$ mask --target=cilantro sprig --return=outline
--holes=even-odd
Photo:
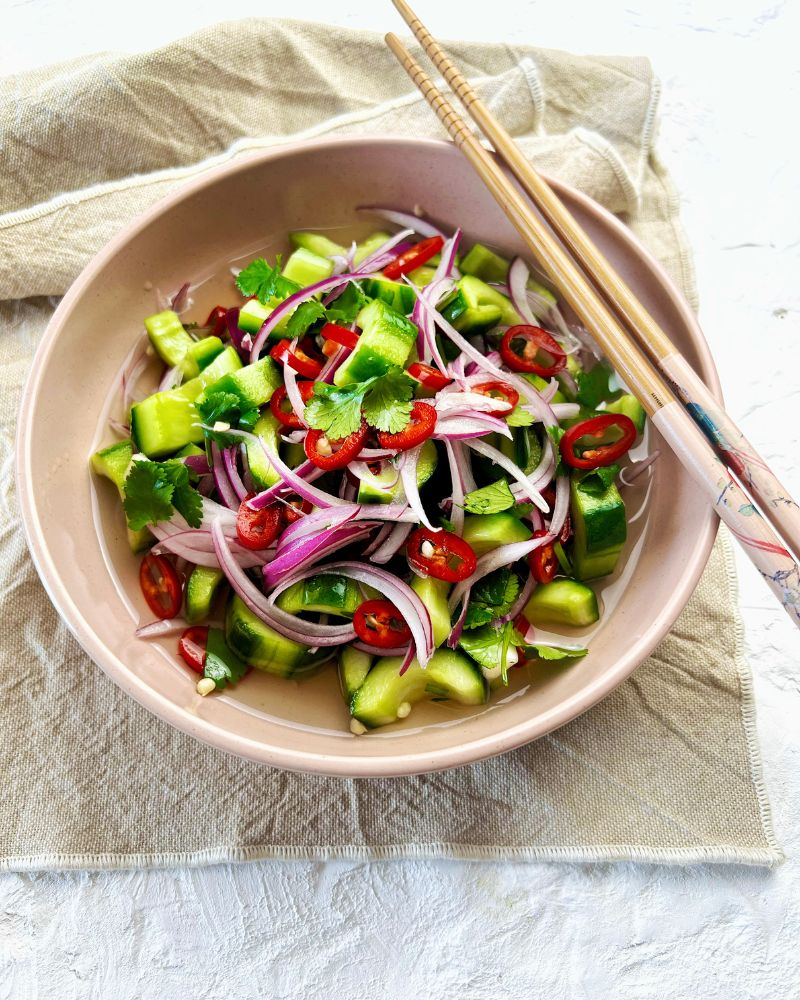
[[[281,273],[281,255],[277,255],[275,266],[271,267],[264,258],[258,258],[254,260],[237,275],[236,284],[239,290],[247,297],[255,296],[262,305],[267,305],[272,298],[285,299],[290,295],[300,290],[301,286],[290,279],[285,278]]]
[[[500,479],[495,482],[467,493],[464,498],[464,508],[468,513],[485,515],[497,513],[515,507],[515,498],[506,479]]]
[[[470,600],[464,624],[464,629],[476,629],[508,614],[519,593],[520,586],[518,578],[506,566],[487,575],[474,587]]]
[[[310,427],[322,431],[333,440],[345,438],[359,429],[362,417],[377,430],[394,433],[404,430],[410,418],[415,381],[398,367],[393,367],[386,373],[361,382],[338,386],[317,382],[314,392],[306,406],[304,417]]]
[[[140,530],[147,525],[170,519],[175,511],[182,515],[191,527],[198,528],[202,521],[202,496],[191,486],[189,470],[182,462],[174,460],[159,462],[144,460],[135,460],[125,480],[123,505],[129,526],[132,530]]]
[[[259,417],[258,407],[247,410],[242,409],[242,400],[237,394],[220,390],[210,392],[198,401],[195,405],[204,428],[204,434],[207,439],[216,441],[221,447],[236,443],[236,438],[223,431],[214,430],[214,425],[219,422],[226,423],[233,427],[249,430],[254,426]]]

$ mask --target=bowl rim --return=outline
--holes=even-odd
[[[373,755],[325,754],[276,746],[235,733],[189,711],[147,685],[99,639],[74,602],[51,557],[37,512],[33,487],[31,434],[26,414],[31,413],[47,363],[59,333],[79,302],[85,287],[120,249],[164,212],[225,177],[301,150],[322,153],[334,147],[376,145],[385,147],[419,145],[460,155],[451,141],[397,136],[335,136],[284,143],[238,157],[182,184],[128,223],[91,259],[66,292],[50,320],[35,353],[21,397],[17,420],[15,470],[24,533],[34,566],[55,609],[90,658],[126,693],[167,723],[219,749],[269,766],[337,777],[380,777],[399,776],[466,765],[510,750],[533,741],[562,726],[602,700],[640,665],[672,626],[697,585],[708,560],[717,533],[718,517],[709,505],[705,510],[692,557],[686,566],[681,582],[643,635],[602,676],[544,714],[499,733],[485,735],[436,750]],[[721,387],[712,355],[693,312],[680,289],[656,259],[618,218],[585,194],[563,182],[547,178],[557,191],[563,190],[588,213],[599,218],[623,244],[636,253],[667,293],[690,333],[700,364],[700,374],[714,396],[721,402]]]

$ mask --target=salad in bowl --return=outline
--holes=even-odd
[[[605,364],[585,332],[565,321],[554,296],[520,257],[510,261],[481,243],[465,246],[460,229],[447,234],[412,214],[372,209],[399,229],[347,246],[316,232],[292,232],[289,256],[254,259],[232,277],[231,298],[203,317],[193,317],[189,285],[144,322],[146,334],[127,363],[121,380],[128,421],[109,421],[118,438],[92,455],[92,468],[118,488],[144,597],[155,619],[136,630],[141,639],[174,637],[175,649],[201,696],[242,682],[251,669],[294,680],[337,668],[353,731],[357,735],[405,719],[420,699],[482,705],[524,664],[558,660],[567,666],[588,652],[580,638],[603,614],[594,583],[614,572],[624,553],[628,523],[621,486],[646,469],[654,456],[632,464],[627,454],[645,432],[644,411]],[[164,368],[157,391],[142,395],[138,377],[154,353]]]

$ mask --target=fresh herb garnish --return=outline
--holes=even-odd
[[[598,495],[604,493],[613,482],[620,471],[620,466],[616,464],[610,465],[590,470],[576,471],[573,475],[579,490],[590,495]]]
[[[508,614],[519,593],[520,586],[518,578],[506,566],[487,575],[475,585],[472,592],[464,624],[465,629],[477,628]]]
[[[612,369],[602,363],[598,363],[588,371],[579,371],[576,376],[576,382],[578,389],[576,400],[583,406],[590,409],[594,409],[604,400],[615,398],[620,395],[620,391],[611,391],[609,384],[609,380],[613,373]]]
[[[415,382],[398,367],[394,367],[385,374],[362,382],[339,386],[317,383],[314,392],[306,406],[304,417],[309,426],[322,431],[331,439],[338,440],[346,437],[358,430],[361,425],[362,414],[369,424],[379,430],[396,433],[405,429],[409,421]]]
[[[326,309],[317,299],[310,299],[297,307],[293,312],[287,323],[286,332],[290,338],[299,337],[305,334],[309,327],[319,320],[326,317]]]
[[[277,255],[275,267],[271,267],[264,258],[259,258],[253,261],[238,274],[236,282],[238,288],[246,297],[255,296],[262,305],[267,305],[272,298],[284,299],[290,295],[300,290],[301,286],[290,279],[285,278],[281,273],[281,255]]]
[[[148,524],[170,519],[175,511],[182,515],[191,527],[198,528],[202,521],[202,496],[191,486],[189,471],[184,463],[174,460],[159,462],[144,460],[135,460],[125,480],[123,505],[130,530],[140,530]]]
[[[580,647],[563,647],[539,643],[527,644],[522,641],[520,636],[516,634],[513,640],[516,646],[523,650],[527,658],[535,657],[544,660],[553,661],[580,658],[588,654],[588,649]]]
[[[350,281],[344,291],[326,308],[326,317],[329,321],[342,325],[349,325],[355,320],[361,309],[371,301],[366,295],[358,283]]]
[[[468,513],[485,515],[500,512],[515,506],[515,499],[506,479],[501,479],[493,483],[470,492],[464,498],[464,508]]]
[[[195,405],[204,427],[204,434],[207,439],[216,441],[221,447],[236,443],[236,438],[222,430],[214,430],[214,424],[222,422],[241,429],[252,429],[259,417],[258,408],[243,411],[241,398],[236,394],[220,390],[210,392]]]
[[[506,422],[509,427],[526,427],[532,425],[538,418],[534,416],[527,407],[527,403],[518,403],[511,412],[505,418]]]
[[[466,633],[462,633],[459,644],[467,654],[483,667],[489,670],[500,669],[503,683],[507,685],[508,653],[517,633],[512,623],[508,622],[499,627],[488,624],[482,627]]]

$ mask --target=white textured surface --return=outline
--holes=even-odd
[[[719,867],[590,866],[435,863],[259,863],[191,871],[0,876],[0,1000],[230,998],[469,998],[683,998],[789,1000],[800,995],[800,866],[795,858],[800,837],[800,692],[797,635],[744,559],[740,561],[743,612],[755,678],[766,775],[787,863],[775,872]],[[796,496],[800,495],[798,423],[798,183],[800,160],[793,130],[800,90],[796,66],[800,5],[786,0],[642,0],[629,6],[493,0],[488,25],[485,4],[417,2],[417,8],[437,35],[525,42],[580,51],[646,53],[664,83],[660,150],[682,193],[685,223],[696,254],[703,325],[719,366],[729,408]],[[0,68],[6,73],[98,50],[149,48],[222,17],[286,14],[381,30],[398,30],[399,20],[388,2],[346,0],[338,5],[306,0],[290,8],[231,0],[223,6],[204,0],[99,5],[88,0],[1,0]]]

